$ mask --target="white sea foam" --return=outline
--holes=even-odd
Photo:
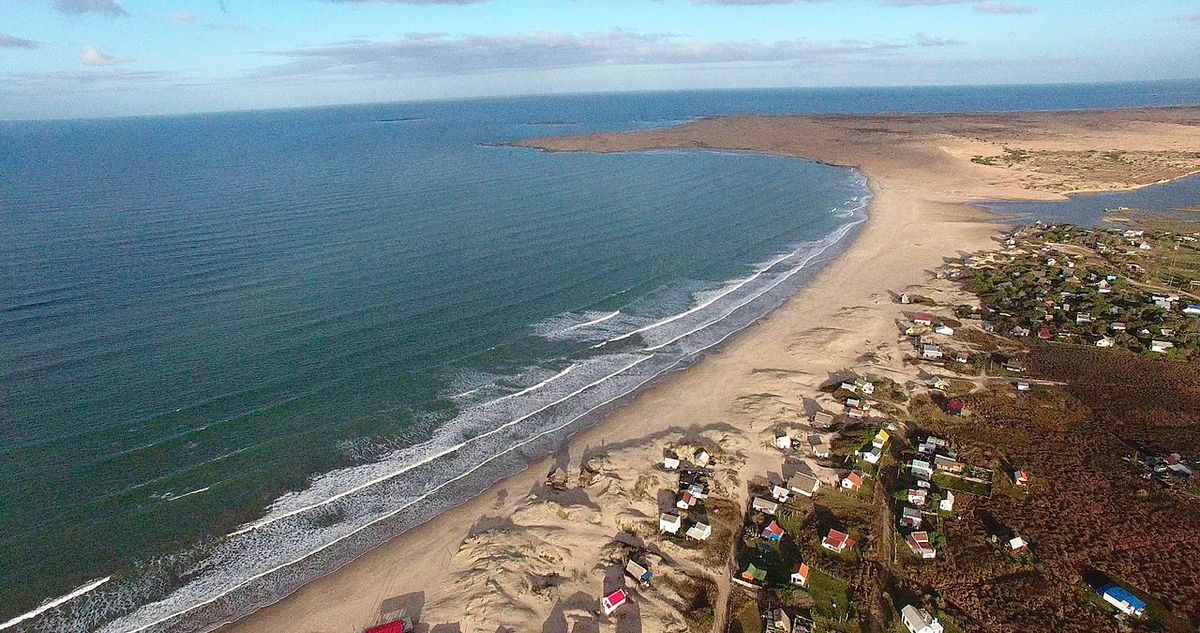
[[[92,591],[111,580],[111,575],[84,585],[67,594],[45,602],[38,607],[24,614],[15,617],[3,623],[0,623],[0,630],[7,629],[27,620],[35,618],[43,613]]]

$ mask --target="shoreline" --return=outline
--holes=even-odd
[[[972,196],[948,195],[936,182],[914,183],[851,161],[831,161],[790,151],[766,151],[859,170],[873,194],[866,219],[853,242],[777,308],[723,342],[716,352],[707,352],[687,369],[668,371],[631,396],[600,421],[572,435],[563,449],[568,464],[582,463],[598,444],[610,452],[614,446],[644,446],[670,434],[688,435],[732,417],[737,427],[763,433],[772,421],[733,406],[763,367],[789,373],[788,382],[814,396],[822,368],[831,375],[889,337],[898,308],[885,294],[923,287],[929,271],[945,256],[989,247],[1005,225],[999,215],[970,204]],[[463,593],[454,580],[471,567],[459,560],[460,545],[495,521],[522,511],[523,495],[509,495],[509,489],[536,491],[543,478],[539,472],[563,458],[551,455],[527,464],[524,470],[501,481],[301,588],[273,604],[223,627],[227,631],[277,630],[280,626],[302,622],[315,630],[373,625],[386,596],[419,593],[428,620],[450,622],[455,616],[467,630],[496,630],[487,613],[481,622],[470,621],[462,605]],[[696,145],[599,150],[593,147],[565,150],[542,146],[539,138],[531,144],[548,151],[626,151],[653,149],[694,149],[760,151],[752,148]],[[587,137],[629,137],[647,133],[631,132]],[[1029,189],[1027,198],[1057,197]],[[748,459],[742,469],[752,471],[761,464]],[[664,129],[676,132],[695,123]],[[406,575],[397,574],[393,566],[403,566]],[[897,248],[905,238],[911,247]]]

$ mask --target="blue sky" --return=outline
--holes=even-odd
[[[1024,83],[1192,78],[1200,76],[1200,0],[219,0],[3,0],[0,4],[0,119],[186,112],[512,94],[623,90],[805,86]]]

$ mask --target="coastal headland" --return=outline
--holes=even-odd
[[[1162,109],[947,115],[803,116],[740,116],[706,119],[660,130],[530,139],[517,145],[544,150],[614,152],[683,149],[740,150],[794,156],[862,170],[874,195],[867,221],[852,246],[781,307],[687,370],[670,376],[523,473],[497,483],[474,498],[310,584],[280,602],[226,627],[225,631],[359,631],[395,613],[416,614],[430,631],[712,631],[737,615],[727,611],[733,592],[728,555],[742,530],[741,516],[753,486],[781,477],[776,434],[781,428],[816,445],[832,438],[808,423],[814,410],[840,408],[825,387],[850,375],[868,375],[904,384],[922,380],[896,327],[912,307],[896,301],[900,293],[927,297],[940,306],[971,302],[956,285],[930,274],[951,258],[995,248],[1004,227],[995,216],[967,203],[990,199],[1052,199],[1074,192],[1125,190],[1200,172],[1200,107]],[[662,468],[664,449],[693,457],[700,446],[713,454],[709,515],[713,535],[702,547],[659,537],[659,514],[674,505],[673,474]],[[651,565],[655,583],[610,618],[597,614],[599,597],[622,585],[623,560],[633,552]],[[861,544],[866,560],[891,560],[890,538]],[[840,474],[802,458],[800,468],[835,489]],[[860,610],[881,611],[879,596],[860,588]],[[886,579],[874,578],[863,586],[883,586]]]

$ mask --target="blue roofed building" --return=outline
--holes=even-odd
[[[1127,615],[1135,616],[1141,616],[1144,612],[1147,605],[1144,601],[1136,597],[1129,591],[1113,583],[1109,583],[1100,588],[1099,592],[1103,599],[1108,602]]]

